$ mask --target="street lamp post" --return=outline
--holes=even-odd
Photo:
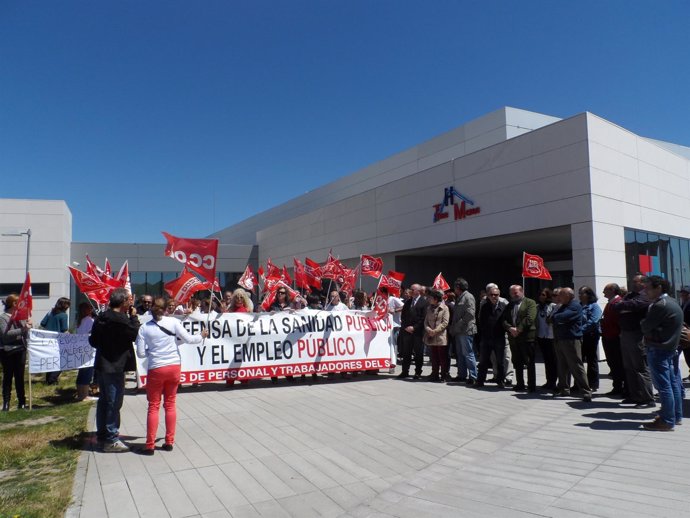
[[[30,245],[32,232],[29,227],[26,231],[20,232],[13,232],[3,233],[0,235],[10,237],[10,236],[17,237],[26,235],[27,237],[26,266],[25,269],[25,275],[29,273],[30,257]]]

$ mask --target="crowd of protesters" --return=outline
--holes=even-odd
[[[577,391],[585,402],[592,402],[592,393],[599,390],[599,342],[601,337],[614,388],[605,396],[621,398],[621,405],[632,405],[637,409],[651,409],[657,406],[652,388],[657,389],[660,410],[653,421],[643,425],[648,430],[668,431],[681,422],[684,391],[680,370],[680,356],[686,344],[690,345],[690,285],[681,289],[682,308],[669,294],[670,285],[663,277],[638,275],[632,279],[629,291],[612,282],[602,289],[607,301],[603,311],[594,290],[587,286],[580,287],[577,292],[568,287],[540,290],[538,302],[525,297],[522,285],[509,286],[509,299],[502,298],[498,285],[488,284],[478,303],[468,289],[468,283],[461,278],[455,281],[452,295],[412,285],[403,304],[399,343],[402,363],[399,378],[408,378],[414,362],[414,379],[421,379],[425,348],[430,356],[431,372],[425,379],[431,382],[458,382],[481,389],[489,382],[501,389],[512,386],[513,391],[535,393],[540,389],[552,392],[554,397],[568,397]],[[537,388],[535,357],[538,346],[543,359],[545,383]],[[457,374],[453,378],[450,373],[452,357],[456,358]],[[487,372],[491,368],[494,377],[487,381]]]
[[[628,290],[612,282],[602,289],[607,302],[602,309],[595,291],[589,287],[542,289],[536,301],[525,296],[523,286],[511,285],[505,299],[497,285],[490,282],[475,300],[465,279],[458,278],[446,293],[414,283],[395,297],[382,288],[378,296],[388,297],[388,310],[393,320],[392,341],[400,368],[397,378],[452,383],[482,389],[489,385],[526,393],[547,392],[558,398],[579,394],[586,403],[592,401],[593,393],[599,390],[599,344],[601,340],[610,372],[612,390],[605,395],[637,409],[652,409],[661,404],[654,420],[643,425],[648,430],[669,431],[682,422],[683,385],[680,373],[681,352],[690,360],[690,285],[681,288],[681,305],[669,295],[670,285],[663,277],[634,275]],[[185,304],[147,294],[140,296],[135,305],[130,294],[121,288],[113,292],[108,310],[94,319],[92,307],[86,302],[79,305],[75,333],[91,335],[89,341],[97,350],[95,368],[80,369],[77,378],[77,400],[87,399],[95,381],[99,389],[97,417],[98,439],[104,443],[104,451],[125,451],[129,449],[118,440],[119,414],[124,392],[124,373],[135,368],[131,343],[136,340],[136,354],[149,360],[147,438],[143,453],[153,454],[160,404],[164,401],[166,432],[164,449],[172,450],[175,430],[175,398],[180,381],[181,358],[176,336],[188,343],[200,342],[204,336],[190,336],[180,324],[179,317],[195,313],[251,313],[262,309],[243,288],[225,292],[221,298],[193,298]],[[18,297],[12,294],[5,299],[5,312],[0,315],[0,356],[3,368],[3,411],[9,410],[13,379],[19,408],[25,408],[24,379],[27,334],[33,322],[11,322],[10,316]],[[331,290],[327,295],[302,295],[280,287],[268,311],[298,310],[305,308],[328,311],[371,310],[374,298],[359,289],[352,294]],[[72,301],[62,297],[40,323],[41,328],[67,332],[67,313]],[[536,351],[542,356],[545,383],[537,387]],[[59,372],[46,375],[47,385],[58,381]],[[422,377],[427,355],[432,372]],[[151,317],[145,325],[138,324],[141,314]],[[345,378],[359,373],[343,372]],[[455,375],[450,374],[455,359]]]

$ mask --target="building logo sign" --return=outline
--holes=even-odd
[[[474,206],[475,204],[471,199],[458,192],[453,186],[444,188],[444,196],[442,202],[434,205],[434,211],[433,222],[435,223],[441,220],[448,218],[450,213],[449,207],[453,206],[453,215],[455,220],[465,219],[466,217],[475,215],[480,213],[480,207]]]

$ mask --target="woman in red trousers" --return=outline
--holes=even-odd
[[[160,401],[163,396],[164,404],[166,432],[163,450],[172,451],[174,442],[176,422],[176,396],[181,374],[181,356],[176,338],[187,344],[201,343],[208,334],[204,329],[200,335],[191,335],[186,331],[177,318],[165,316],[166,304],[164,298],[157,298],[150,310],[153,317],[150,321],[140,327],[136,342],[137,357],[148,359],[148,371],[146,389],[148,404],[146,445],[139,453],[153,456],[159,419]]]

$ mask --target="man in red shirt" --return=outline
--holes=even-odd
[[[625,385],[625,374],[622,357],[620,339],[620,334],[619,317],[618,312],[613,310],[612,306],[622,300],[619,284],[611,283],[604,287],[603,292],[608,301],[604,309],[600,323],[602,342],[613,383],[613,390],[606,395],[615,396],[626,397],[627,393]]]

